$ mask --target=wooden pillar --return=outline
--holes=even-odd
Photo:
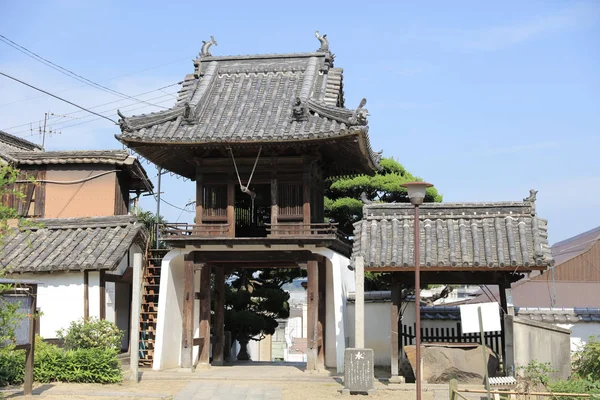
[[[319,286],[318,265],[317,261],[308,261],[307,266],[307,334],[307,340],[308,344],[307,349],[307,371],[314,371],[318,369],[318,327],[317,329],[318,321]]]
[[[207,264],[201,264],[200,269],[200,288],[199,295],[200,305],[199,309],[200,331],[200,347],[198,353],[198,365],[208,366],[210,362],[210,328],[211,306],[211,296],[210,292],[211,274],[211,267]]]
[[[199,170],[200,167],[197,167],[196,180],[196,205],[195,224],[202,224],[203,207],[204,193],[203,174]]]
[[[318,346],[317,369],[321,370],[325,370],[325,358],[326,326],[326,266],[327,268],[326,260],[323,260],[318,263],[318,324],[317,328],[318,336]]]
[[[224,267],[220,266],[221,267],[214,267],[215,279],[215,286],[214,291],[215,295],[214,310],[214,326],[213,330],[215,335],[213,350],[213,365],[223,365],[224,361],[224,344],[225,339],[224,326],[225,304],[225,280]]]
[[[235,204],[235,183],[234,178],[231,174],[228,178],[227,189],[227,222],[229,225],[229,237],[235,237],[235,208],[234,210]]]
[[[100,320],[106,320],[106,297],[105,274],[106,270],[100,270],[99,273],[99,314]]]
[[[272,176],[271,183],[271,223],[272,225],[276,225],[278,221],[278,183],[276,178]]]
[[[398,272],[392,272],[391,299],[391,314],[390,312],[391,326],[390,340],[391,348],[391,374],[392,378],[399,376],[399,369],[400,341],[401,317],[401,288],[400,283],[397,277]]]
[[[312,189],[311,180],[311,173],[310,164],[304,164],[303,183],[303,223],[308,226],[311,222],[311,187]],[[306,226],[304,234],[310,234],[310,227]],[[307,160],[303,161],[307,163]]]
[[[184,255],[184,282],[183,305],[182,328],[182,345],[181,368],[192,368],[194,335],[194,295],[195,291],[194,286],[194,253],[192,252]]]
[[[89,317],[89,274],[88,270],[85,270],[83,274],[84,293],[83,297],[84,297],[83,301],[84,305],[83,315],[84,319],[88,319]]]
[[[507,373],[506,350],[506,340],[505,321],[505,317],[507,310],[507,304],[506,289],[510,288],[510,285],[504,276],[498,283],[500,298],[500,305],[501,309],[500,311],[501,333],[501,352],[503,368],[505,373]]]
[[[36,325],[37,297],[37,284],[29,285],[29,294],[31,297],[31,301],[29,313],[30,326],[29,337],[29,345],[26,351],[26,358],[24,376],[24,394],[29,396],[32,395],[34,372],[35,335]]]

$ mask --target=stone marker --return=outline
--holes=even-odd
[[[374,352],[372,349],[346,348],[344,358],[344,388],[341,394],[348,395],[351,393],[359,392],[371,394],[375,394],[374,381]]]

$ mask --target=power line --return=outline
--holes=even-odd
[[[86,84],[108,93],[151,105],[155,106],[155,105],[109,88],[84,77],[47,59],[24,47],[0,34],[0,40],[11,47],[33,59],[61,73]],[[158,107],[167,108],[162,106],[157,106]]]
[[[68,123],[68,121],[64,121],[56,124],[55,126],[53,123],[53,127],[62,130],[81,125],[97,121],[102,118],[96,118],[68,125],[61,125]],[[22,134],[20,133],[30,132],[30,129],[14,132],[11,132],[12,134],[17,135]],[[145,106],[140,106],[127,111],[134,111],[140,109],[148,107],[144,105]],[[25,138],[37,135],[37,133],[33,133],[29,135],[22,136],[20,137]],[[171,101],[171,99],[161,101],[157,104],[165,103]],[[111,110],[102,111],[102,113],[107,113],[116,109],[109,109]],[[135,105],[137,104],[133,104],[122,108],[124,109]],[[76,119],[82,119],[92,117],[90,116],[87,116]],[[165,95],[154,98],[156,99],[166,97]]]
[[[119,124],[117,122],[105,116],[85,108],[58,96],[44,90],[36,87],[23,81],[13,77],[0,71],[0,75],[2,75],[8,78],[27,86],[43,93],[74,106],[90,113],[96,115],[109,121],[115,124]]]
[[[164,89],[177,85],[181,84],[183,82],[177,82],[172,84],[163,86],[159,88],[153,90],[138,94],[135,96],[141,96],[149,94],[157,91],[161,91]],[[89,107],[89,109],[93,109],[112,104],[117,103],[129,100],[127,99],[121,99]],[[24,126],[28,126],[31,124],[36,123],[39,121],[37,120],[22,124],[2,129],[8,132],[10,129],[19,128]],[[83,112],[81,111],[75,111],[68,113],[64,114],[63,116],[69,116]],[[160,96],[153,98],[147,100],[152,100],[165,97],[166,96]],[[137,104],[128,105],[122,108],[125,109],[131,106]],[[158,102],[159,104],[164,102]],[[115,111],[116,109],[110,109]]]

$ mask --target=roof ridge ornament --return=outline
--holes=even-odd
[[[292,112],[293,120],[291,121],[307,121],[309,116],[308,109],[305,102],[304,103],[300,97],[296,97],[293,104]]]
[[[523,201],[531,203],[531,215],[534,216],[536,215],[536,206],[535,204],[538,191],[533,189],[530,189],[529,193],[530,193],[528,197],[524,198]]]
[[[213,44],[218,47],[218,42],[216,41],[212,35],[210,37],[210,41],[202,41],[203,44],[201,50],[200,55],[201,59],[203,57],[211,57],[212,55],[209,50],[209,49]]]
[[[132,132],[133,130],[127,123],[125,115],[121,113],[119,109],[117,109],[117,113],[120,118],[118,121],[118,123],[122,132]]]
[[[320,35],[318,30],[316,30],[315,33],[316,38],[318,39],[320,43],[320,48],[316,50],[318,51],[316,52],[330,52],[329,47],[328,39],[327,38],[327,34]]]
[[[368,110],[364,108],[367,102],[366,98],[363,98],[360,103],[358,107],[354,111],[351,117],[349,118],[348,122],[352,125],[367,125],[367,122]]]

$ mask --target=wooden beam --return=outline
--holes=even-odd
[[[199,171],[200,167],[197,167],[196,180],[196,201],[195,224],[202,224],[203,206],[204,194],[203,196],[204,186],[203,174]]]
[[[106,320],[106,293],[105,276],[106,270],[100,270],[99,273],[99,314],[100,320]]]
[[[225,338],[224,327],[225,305],[225,276],[223,267],[216,267],[218,268],[213,268],[215,273],[215,278],[214,280],[215,284],[214,291],[215,295],[214,310],[214,325],[213,329],[214,333],[213,358],[213,365],[224,365],[224,342]]]
[[[276,250],[272,251],[266,250],[264,251],[255,251],[251,252],[245,251],[231,251],[227,252],[221,251],[202,251],[196,252],[196,259],[198,262],[209,263],[248,263],[252,262],[277,263],[277,262],[286,263],[302,262],[311,260],[315,260],[319,257],[308,250],[278,251]]]
[[[278,214],[279,210],[278,203],[278,183],[276,178],[272,176],[271,183],[271,224],[277,224],[278,222]]]
[[[311,177],[310,164],[306,164],[304,169],[303,178],[303,224],[311,224],[311,202],[310,204],[311,198]]]
[[[317,370],[325,370],[326,329],[326,277],[327,267],[326,260],[322,259],[318,264],[318,325],[317,329],[318,333],[318,347]]]
[[[210,362],[210,328],[211,306],[211,295],[210,291],[211,277],[211,267],[207,264],[203,264],[200,268],[200,304],[199,308],[200,332],[200,337],[206,338],[198,351],[198,357],[197,364],[205,366],[208,366]]]
[[[307,266],[307,321],[307,342],[308,342],[306,354],[307,354],[307,371],[314,371],[318,370],[318,327],[317,329],[318,321],[319,286],[318,265],[317,261],[308,261]]]
[[[227,219],[229,226],[229,237],[235,238],[235,184],[231,176],[229,176],[227,187]]]
[[[85,270],[83,274],[84,293],[83,295],[84,299],[83,300],[84,306],[83,315],[84,319],[88,319],[89,317],[89,274],[88,270]]]
[[[181,364],[181,368],[192,368],[193,352],[194,326],[194,253],[192,252],[184,255],[184,282],[183,305],[182,330],[182,341]]]
[[[489,284],[496,285],[500,279],[505,279],[508,281],[515,281],[522,278],[523,274],[514,274],[510,271],[503,270],[499,271],[491,269],[487,271],[472,271],[468,270],[443,272],[441,271],[429,271],[421,273],[421,282],[424,284]],[[395,274],[401,283],[411,286],[414,282],[414,272],[400,272],[396,271]]]
[[[29,313],[30,326],[29,339],[29,345],[26,350],[26,358],[24,376],[24,394],[28,396],[32,395],[34,372],[34,364],[35,342],[36,322],[37,300],[37,284],[28,286],[29,288],[29,295],[32,296]]]

